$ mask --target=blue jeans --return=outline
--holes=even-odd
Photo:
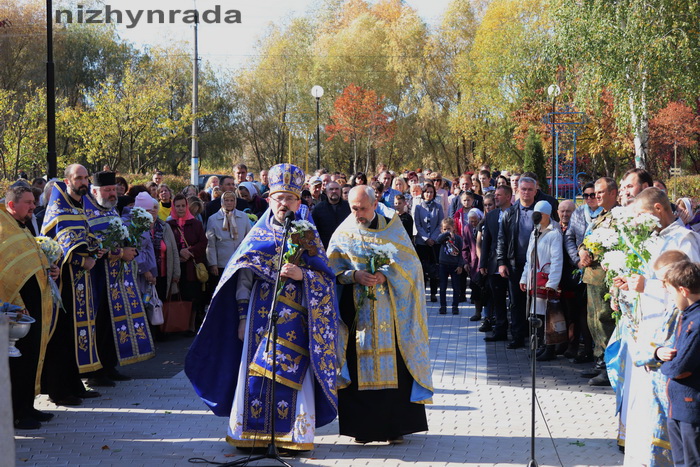
[[[460,279],[460,275],[456,273],[457,266],[439,264],[439,277],[440,299],[440,309],[446,309],[447,304],[446,295],[448,284],[448,280],[451,276],[452,282],[452,290],[453,294],[452,303],[452,308],[458,308],[459,304]]]

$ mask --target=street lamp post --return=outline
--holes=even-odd
[[[46,77],[47,128],[47,179],[55,178],[57,175],[57,158],[55,132],[55,75],[53,57],[53,53],[52,0],[46,0],[47,40]]]
[[[556,134],[555,125],[556,99],[561,93],[560,87],[556,84],[553,84],[549,86],[547,91],[550,98],[552,98],[551,124],[552,138],[552,173],[551,177],[552,181],[551,194],[556,197],[557,191],[556,167],[558,163],[556,147]]]
[[[311,90],[311,94],[316,100],[316,133],[317,153],[316,157],[317,163],[317,169],[321,169],[320,154],[320,126],[319,121],[320,99],[324,93],[324,89],[318,85],[314,85]]]

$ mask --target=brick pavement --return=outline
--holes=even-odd
[[[530,449],[530,389],[528,352],[524,349],[506,350],[504,342],[484,343],[477,324],[467,319],[474,310],[462,303],[460,316],[438,315],[436,304],[429,304],[429,325],[435,391],[434,404],[427,406],[429,432],[407,436],[404,445],[390,446],[383,442],[362,446],[354,444],[351,438],[337,436],[337,421],[317,431],[317,448],[313,452],[287,460],[294,465],[336,465],[340,466],[393,465],[445,466],[454,465],[488,466],[527,465]],[[54,421],[44,424],[41,430],[18,432],[16,438],[16,465],[21,466],[96,465],[113,466],[190,465],[188,458],[201,457],[218,462],[228,462],[239,457],[236,451],[224,442],[227,419],[213,416],[196,397],[181,369],[185,348],[192,339],[176,339],[158,345],[159,353],[154,360],[122,369],[137,379],[101,390],[103,397],[86,401],[83,406],[75,408],[56,407],[43,396],[39,397],[37,407],[57,414]],[[539,365],[538,398],[552,434],[551,441],[541,416],[537,416],[536,458],[541,466],[609,466],[622,464],[622,456],[615,447],[616,421],[614,414],[614,397],[610,389],[589,387],[577,374],[581,367],[560,359]],[[11,460],[0,455],[0,465],[12,465]],[[560,454],[561,465],[554,451],[553,443]]]

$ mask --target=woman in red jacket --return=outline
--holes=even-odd
[[[181,276],[178,286],[181,292],[183,300],[192,302],[193,318],[191,322],[191,330],[195,331],[195,316],[197,319],[196,323],[201,323],[204,313],[204,308],[202,300],[202,284],[198,281],[195,270],[195,263],[206,263],[206,254],[207,238],[202,223],[190,213],[187,200],[184,195],[178,194],[173,198],[171,218],[168,222],[172,229],[178,247],[181,270]]]

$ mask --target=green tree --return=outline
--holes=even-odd
[[[548,191],[547,172],[545,163],[544,152],[541,139],[537,134],[534,129],[530,129],[527,137],[525,141],[523,171],[536,173],[539,186],[542,191],[546,192]]]
[[[620,129],[630,127],[634,136],[635,166],[645,168],[649,154],[649,116],[657,105],[663,105],[665,94],[674,93],[695,98],[697,93],[700,50],[700,37],[697,26],[697,19],[700,15],[700,4],[694,0],[622,0],[613,2],[606,0],[553,0],[551,10],[556,30],[550,51],[577,76],[576,102],[583,108],[586,102],[594,101],[603,88],[609,89],[615,97],[616,113]]]

